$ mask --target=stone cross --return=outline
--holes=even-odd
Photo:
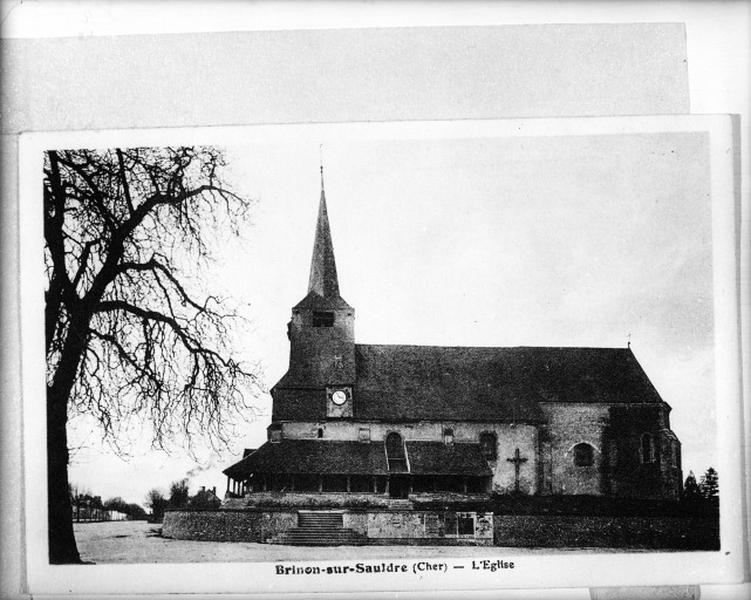
[[[507,458],[506,461],[514,463],[515,473],[515,491],[517,494],[520,490],[520,465],[529,459],[521,457],[519,448],[516,448],[513,458]]]

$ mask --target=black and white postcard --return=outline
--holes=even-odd
[[[37,594],[56,591],[65,568],[65,587],[75,593],[433,590],[730,582],[742,575],[739,366],[736,243],[736,141],[729,116],[638,117],[361,123],[31,134],[21,138],[21,316],[24,407],[26,553],[29,582]]]

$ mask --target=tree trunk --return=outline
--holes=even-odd
[[[51,564],[77,563],[81,562],[73,531],[73,517],[68,482],[68,452],[66,427],[67,421],[67,398],[55,397],[53,389],[48,387],[47,392],[47,460],[49,560]]]

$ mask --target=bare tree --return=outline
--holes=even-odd
[[[44,164],[44,215],[45,261],[48,285],[45,295],[46,311],[48,465],[50,562],[79,562],[72,526],[67,472],[68,452],[66,425],[73,410],[95,416],[106,437],[117,447],[119,435],[134,418],[144,418],[153,428],[153,445],[158,448],[177,436],[189,443],[197,435],[220,447],[227,443],[227,424],[250,413],[258,384],[256,371],[232,359],[230,328],[234,313],[223,308],[224,303],[214,295],[198,299],[189,285],[191,271],[208,260],[210,233],[237,234],[250,204],[227,187],[222,178],[225,157],[215,147],[47,151]]]

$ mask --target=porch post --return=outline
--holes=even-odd
[[[323,476],[319,474],[318,477],[318,492],[323,492]]]
[[[351,491],[351,477],[352,476],[348,475],[346,477],[346,490],[349,494]]]

